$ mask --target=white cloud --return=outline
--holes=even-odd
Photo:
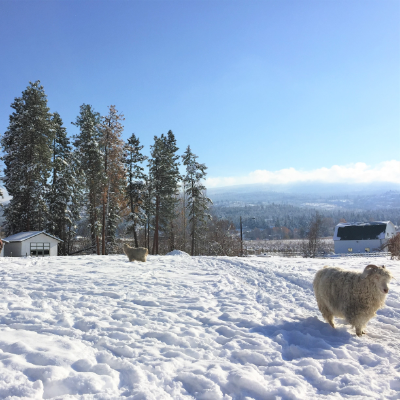
[[[289,168],[276,171],[260,170],[256,170],[245,176],[231,177],[209,177],[206,182],[207,188],[259,183],[268,184],[288,184],[302,182],[342,183],[359,183],[388,182],[400,184],[400,161],[390,160],[379,164],[375,166],[370,166],[362,162],[343,166],[335,165],[329,168],[323,168],[307,171],[297,170],[294,168]]]

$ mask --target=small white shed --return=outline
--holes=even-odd
[[[43,231],[31,231],[27,232],[22,232],[15,234],[3,239],[4,245],[4,257],[21,257],[29,255],[35,257],[58,256],[58,243],[62,242],[62,240]]]
[[[381,251],[388,240],[396,234],[396,230],[394,224],[389,221],[375,221],[377,222],[361,223],[339,223],[335,228],[335,233],[333,238],[335,251],[336,254],[353,253],[363,253],[368,252]]]

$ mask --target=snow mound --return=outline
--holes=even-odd
[[[187,253],[183,251],[179,250],[174,250],[166,254],[167,255],[174,256],[189,257],[191,256]]]

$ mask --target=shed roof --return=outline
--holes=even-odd
[[[335,231],[334,240],[365,240],[384,239],[387,227],[390,221],[375,221],[377,222],[361,223],[341,223],[337,225]]]
[[[21,242],[25,240],[29,239],[40,234],[44,234],[60,242],[64,242],[62,240],[45,232],[46,231],[30,231],[26,232],[22,232],[15,234],[1,240],[8,242]]]

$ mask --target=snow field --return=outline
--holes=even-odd
[[[125,256],[94,256],[43,258],[0,258],[0,398],[59,399],[225,399],[325,399],[348,398],[399,399],[400,393],[400,262],[381,259],[341,259],[329,260],[273,257],[269,258],[190,257],[179,251],[167,256],[149,256],[147,263],[129,263]],[[337,329],[332,329],[322,318],[317,307],[312,288],[314,273],[328,263],[333,266],[360,270],[370,263],[385,264],[397,279],[392,281],[386,305],[367,326],[367,334],[358,339],[353,328],[336,318]]]

